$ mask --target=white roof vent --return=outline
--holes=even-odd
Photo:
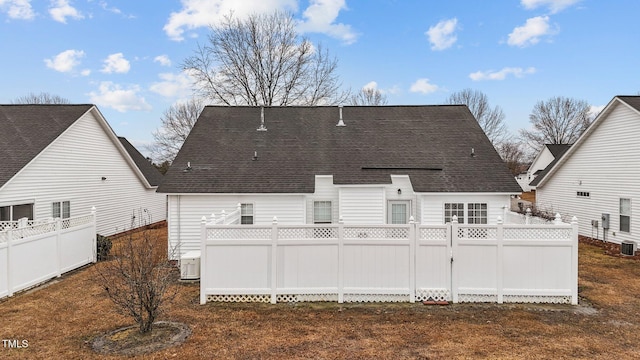
[[[341,104],[339,107],[339,121],[337,125],[335,126],[346,126],[343,120],[343,107]]]
[[[262,105],[261,110],[261,120],[260,127],[256,130],[259,131],[267,131],[267,129],[265,125],[264,112],[264,108]]]

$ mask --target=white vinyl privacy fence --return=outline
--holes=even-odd
[[[201,238],[201,304],[210,301],[233,301],[288,302],[305,301],[376,302],[423,301],[427,300],[461,302],[537,302],[577,304],[578,238],[577,219],[570,223],[504,225],[500,219],[497,225],[473,225],[453,223],[444,225],[356,225],[334,224],[312,225],[278,225],[276,221],[271,226],[207,224],[203,218]]]
[[[95,211],[89,215],[45,221],[15,223],[5,222],[1,224],[4,230],[0,232],[0,298],[12,296],[14,292],[28,288],[82,266],[96,261],[96,222]]]

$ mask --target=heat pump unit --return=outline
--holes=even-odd
[[[180,264],[181,280],[195,280],[200,278],[200,259],[201,255],[200,251],[190,251],[181,256]]]
[[[622,241],[620,247],[621,253],[622,255],[633,256],[635,253],[635,243],[631,241]]]

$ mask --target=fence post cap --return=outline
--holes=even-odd
[[[457,215],[453,215],[452,219],[452,223],[456,223],[456,224],[458,223],[458,219]]]
[[[531,208],[527,208],[526,211],[526,215],[530,216],[532,212]]]
[[[561,213],[556,213],[554,221],[557,225],[558,224],[562,223],[562,218],[560,214]]]
[[[201,221],[202,224],[205,224],[206,222],[206,217],[204,216],[202,216]]]
[[[91,213],[95,213],[96,212],[96,208],[97,207],[93,206],[91,208]]]
[[[277,217],[275,216],[274,216],[272,221],[272,225],[273,223],[274,225],[278,223]]]
[[[500,216],[498,216],[497,219],[497,224],[503,224],[503,218]]]
[[[409,219],[409,223],[415,223],[415,219],[413,215],[411,215]]]
[[[344,222],[343,216],[341,215],[339,215],[339,219],[338,222],[339,224],[343,224]]]
[[[578,224],[578,218],[575,216],[573,216],[571,220],[571,224]]]

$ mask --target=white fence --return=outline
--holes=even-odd
[[[384,301],[421,301],[428,300],[462,302],[541,302],[577,304],[578,236],[576,220],[569,224],[558,222],[548,225],[505,225],[499,221],[497,225],[472,225],[455,223],[437,226],[416,224],[400,225],[278,225],[275,221],[272,226],[206,224],[203,218],[201,240],[201,304],[210,301],[252,301],[271,302],[322,301],[355,302]]]
[[[96,261],[96,222],[95,211],[88,215],[64,219],[57,219],[46,222],[39,222],[23,225],[6,225],[4,231],[0,231],[0,298],[12,296],[14,292],[28,288],[89,263]]]

